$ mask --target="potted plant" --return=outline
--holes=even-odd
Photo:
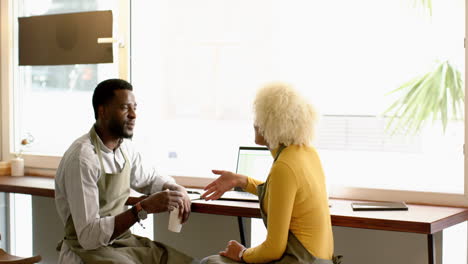
[[[20,145],[21,145],[19,151],[15,153],[15,157],[11,161],[11,176],[24,176],[24,163],[23,154],[25,150],[25,148],[31,145],[34,141],[34,137],[30,134],[28,133],[26,137],[21,140]]]

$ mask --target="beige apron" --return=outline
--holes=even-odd
[[[333,264],[333,260],[326,260],[317,258],[310,253],[301,243],[295,236],[291,231],[289,231],[286,249],[281,258],[269,263],[274,264],[294,264],[299,263],[322,264]],[[263,221],[267,228],[267,216],[264,211],[263,206],[263,201],[267,188],[268,180],[264,183],[257,186],[257,192],[259,197],[260,209]],[[225,263],[229,264],[240,263],[219,255],[216,255],[205,258],[201,263],[212,264],[218,264]],[[285,147],[282,144],[279,148],[274,160],[274,162],[277,160],[280,154]]]
[[[128,230],[119,236],[112,244],[92,250],[86,250],[82,248],[78,241],[72,217],[70,215],[65,226],[65,236],[64,240],[72,251],[78,255],[84,263],[101,264],[143,264],[156,263],[160,264],[173,263],[199,263],[192,258],[172,248],[157,242],[151,241],[150,239],[134,235]],[[91,140],[96,150],[101,167],[101,176],[98,181],[100,214],[100,217],[110,216],[114,216],[125,211],[125,205],[130,193],[130,173],[131,169],[130,164],[126,156],[121,149],[125,162],[124,167],[120,173],[112,174],[106,174],[103,166],[101,153],[98,141],[98,137],[93,126],[90,132]]]

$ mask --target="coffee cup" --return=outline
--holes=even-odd
[[[182,227],[182,222],[180,217],[179,219],[179,208],[176,208],[172,210],[169,215],[168,230],[170,231],[179,233],[180,232]]]

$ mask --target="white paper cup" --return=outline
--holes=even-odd
[[[15,158],[11,160],[11,176],[24,176],[24,159],[20,158]]]
[[[181,220],[179,217],[179,210],[180,209],[176,208],[170,212],[168,226],[168,230],[170,231],[179,233],[181,231],[182,225]]]

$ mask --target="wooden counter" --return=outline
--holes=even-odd
[[[454,225],[468,220],[468,208],[447,207],[441,206],[414,205],[408,204],[409,211],[353,211],[350,205],[352,200],[330,199],[332,224],[337,226],[406,232],[426,234],[432,234]],[[22,177],[0,176],[0,192],[20,193],[54,198],[54,179],[46,177],[26,176]],[[223,201],[210,201],[196,200],[192,202],[192,211],[199,213],[260,218],[259,204],[255,202]],[[132,192],[127,204],[133,204],[140,200],[141,193]]]

